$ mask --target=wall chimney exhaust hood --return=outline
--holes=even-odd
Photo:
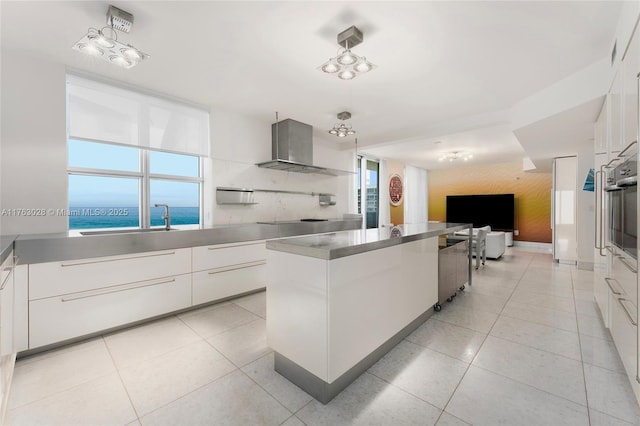
[[[302,173],[312,173],[330,175],[335,176],[353,174],[353,172],[346,171],[317,166],[313,165],[313,155],[312,126],[291,119],[288,119],[272,124],[272,160],[266,162],[258,163],[258,167]]]

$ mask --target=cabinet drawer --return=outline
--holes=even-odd
[[[97,290],[81,292],[32,301],[29,304],[29,347],[33,348],[66,340],[185,308],[191,306],[191,274],[163,278],[110,287]]]
[[[637,322],[637,308],[633,302],[626,300],[621,301],[619,298],[613,298],[611,305],[611,325],[610,329],[615,345],[622,360],[628,376],[635,380],[637,372],[637,327],[632,321]]]
[[[267,258],[266,251],[266,245],[264,241],[256,242],[207,246],[193,248],[193,271],[199,271],[258,261],[263,261]]]
[[[631,300],[635,305],[637,302],[637,273],[632,272],[631,268],[637,270],[637,261],[629,256],[618,257],[614,256],[612,262],[612,274],[619,284],[624,294],[622,296],[623,298]]]
[[[120,284],[141,281],[161,277],[178,275],[190,272],[190,257],[191,249],[180,249],[140,253],[118,256],[114,256],[67,261],[45,263],[29,265],[29,300],[35,300],[60,295],[102,288]]]
[[[594,297],[601,313],[604,324],[606,328],[610,328],[611,303],[615,302],[614,296],[620,296],[620,294],[612,294],[612,292],[621,293],[620,285],[615,280],[608,277],[605,277],[599,274],[594,274]]]
[[[232,296],[246,292],[262,288],[266,286],[266,262],[257,262],[252,266],[248,266],[223,270],[201,271],[193,274],[193,304],[196,305]]]

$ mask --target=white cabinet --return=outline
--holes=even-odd
[[[623,58],[622,67],[623,78],[622,89],[622,105],[623,109],[622,118],[622,131],[623,145],[627,146],[638,139],[638,73],[640,73],[640,30],[636,30],[635,34],[629,45]]]
[[[560,262],[570,262],[575,263],[577,259],[577,240],[576,207],[577,163],[576,157],[554,158],[553,169],[552,230],[553,254],[554,259]]]
[[[150,252],[67,261],[42,263],[30,265],[29,272],[29,300],[35,300],[52,296],[102,288],[124,283],[140,281],[153,278],[177,275],[191,272],[191,256],[190,249],[181,249]]]
[[[0,283],[0,357],[10,354],[15,352],[13,343],[14,289],[14,273],[15,269],[13,251],[10,255],[2,264],[2,277]]]
[[[16,346],[18,351],[37,348],[96,333],[142,320],[264,288],[266,284],[266,242],[255,241],[93,258],[25,265],[20,266],[16,291]],[[0,334],[0,351],[4,337]]]
[[[200,271],[210,269],[227,267],[231,265],[235,265],[258,261],[265,261],[266,257],[266,245],[265,241],[254,241],[250,242],[226,244],[197,247],[193,247],[193,271]]]
[[[19,286],[20,312],[18,324],[20,345],[19,350],[32,349],[95,333],[190,307],[231,297],[266,287],[266,246],[263,240],[249,242],[217,245],[67,261],[33,264],[28,266],[28,291]]]
[[[246,264],[238,267],[231,267],[208,271],[201,271],[193,273],[193,304],[197,305],[229,297],[262,288],[266,286],[266,261],[261,261],[251,265]]]
[[[601,110],[594,126],[594,153],[597,155],[602,154],[606,154],[608,149],[608,140],[607,136],[608,124],[608,110],[609,106],[608,95],[607,95],[604,102]]]
[[[16,353],[13,342],[14,288],[14,282],[15,260],[12,251],[0,268],[0,372],[0,424],[2,424],[7,407],[10,387],[15,361]]]
[[[610,153],[615,154],[619,153],[624,147],[624,142],[622,132],[622,78],[620,69],[616,74],[609,93],[610,109],[609,123],[610,125]]]
[[[438,302],[438,236],[329,260],[269,249],[267,267],[269,286],[267,292],[267,334],[269,346],[276,352],[326,383],[332,383],[360,362],[367,363],[369,355]]]
[[[92,290],[31,301],[29,317],[30,334],[29,339],[31,348],[38,347],[85,335],[186,308],[191,307],[190,274],[186,274],[114,286],[104,289]]]
[[[619,283],[623,298],[630,300],[636,306],[638,293],[637,288],[637,261],[628,255],[617,254],[619,255],[612,256],[612,267],[611,276]],[[619,251],[616,247],[613,251]]]
[[[610,331],[619,354],[623,362],[626,371],[633,384],[637,371],[637,347],[636,343],[637,325],[637,309],[634,303],[624,297],[617,296],[611,306],[611,324]]]
[[[14,271],[14,325],[13,329],[14,333],[13,340],[15,352],[25,351],[29,348],[28,341],[28,322],[29,300],[28,301],[29,288],[28,275],[29,265],[17,265]]]
[[[259,289],[266,287],[266,275],[265,271],[266,257],[266,246],[264,240],[247,243],[225,244],[193,248],[193,304],[197,305]]]
[[[78,337],[185,308],[191,307],[191,249],[173,250],[38,264],[29,266],[29,348],[34,348]]]
[[[623,254],[612,254],[611,274],[616,291],[612,291],[610,303],[610,331],[632,387],[638,399],[640,399],[640,385],[636,380],[638,373],[638,331],[637,324],[638,318],[637,299],[638,295],[637,288],[637,260]]]
[[[594,271],[594,297],[602,315],[603,322],[606,328],[610,328],[611,320],[611,304],[615,302],[615,297],[620,294],[619,284],[614,279],[603,275]]]

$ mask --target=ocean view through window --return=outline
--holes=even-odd
[[[134,228],[164,226],[163,207],[153,207],[157,203],[168,204],[170,208],[171,222],[172,226],[189,225],[197,225],[201,223],[200,194],[201,190],[200,159],[196,156],[155,151],[96,142],[70,139],[68,142],[69,206],[67,213],[70,229]]]
[[[209,109],[186,101],[132,87],[124,83],[82,73],[70,72],[66,75],[67,90],[68,208],[63,212],[68,218],[68,230],[80,230],[110,228],[147,228],[164,226],[164,207],[154,207],[158,204],[168,205],[172,227],[184,227],[202,224],[203,198],[203,159],[210,155]]]

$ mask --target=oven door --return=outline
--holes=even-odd
[[[622,217],[622,247],[624,251],[635,259],[637,259],[637,185],[633,185],[631,186],[627,186],[621,191],[622,195],[623,212]]]
[[[621,188],[615,190],[610,190],[607,192],[609,197],[609,237],[611,245],[615,246],[621,249],[623,248],[622,234],[623,220],[622,206],[623,196]]]

